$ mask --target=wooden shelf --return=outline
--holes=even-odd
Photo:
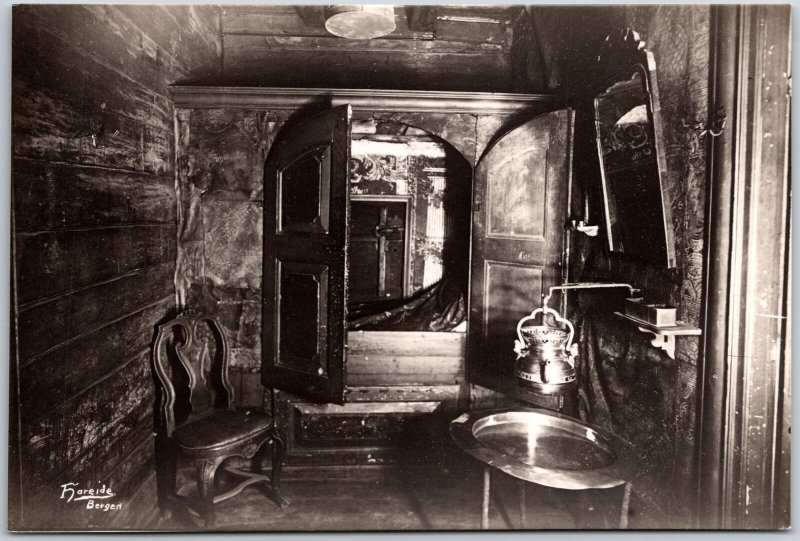
[[[685,323],[681,321],[677,321],[676,325],[659,327],[620,312],[613,312],[619,317],[635,324],[641,332],[650,333],[655,335],[650,344],[665,351],[671,359],[675,359],[675,336],[695,336],[703,334],[700,328]]]

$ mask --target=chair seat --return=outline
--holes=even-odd
[[[271,418],[263,412],[255,411],[227,410],[217,410],[212,413],[194,420],[190,420],[176,429],[173,434],[174,441],[184,450],[190,452],[209,451],[226,447],[249,439],[267,431],[271,426]]]

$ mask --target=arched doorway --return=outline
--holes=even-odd
[[[401,301],[409,299],[444,282],[462,296],[461,302],[465,305],[469,260],[469,246],[472,169],[461,153],[445,140],[425,130],[400,122],[371,122],[355,125],[352,140],[349,181],[351,205],[350,266],[350,302],[355,306],[354,315],[361,317],[372,303],[377,311],[387,308],[386,301]]]

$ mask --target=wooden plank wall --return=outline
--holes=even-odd
[[[425,385],[445,385],[456,386],[464,382],[465,333],[442,332],[349,331],[348,336],[347,370],[346,379],[348,387],[370,386]]]
[[[166,85],[219,74],[221,55],[218,8],[199,6],[26,5],[13,9],[12,178],[13,242],[17,344],[15,359],[18,397],[11,412],[20,429],[11,437],[10,529],[60,529],[104,526],[114,514],[88,511],[85,503],[59,501],[63,483],[79,483],[79,488],[108,486],[123,505],[152,470],[153,390],[149,350],[157,322],[174,311],[176,243],[173,112]]]

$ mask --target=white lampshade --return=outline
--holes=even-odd
[[[352,6],[331,6],[326,11],[327,18],[325,24],[326,29],[331,33],[338,36],[351,39],[370,39],[386,35],[395,30],[394,5],[354,5]]]

